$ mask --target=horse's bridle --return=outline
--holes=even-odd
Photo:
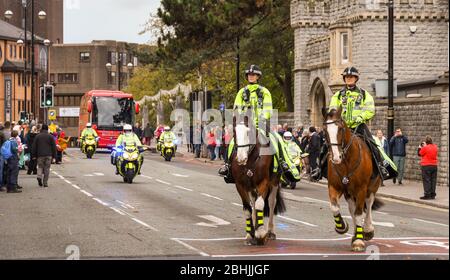
[[[337,168],[333,169],[341,179],[342,183],[346,186],[349,182],[349,179],[354,173],[359,166],[361,162],[361,146],[360,142],[358,142],[359,152],[358,161],[354,168],[345,176],[342,176],[339,172]],[[340,146],[342,149],[342,163],[343,163],[347,153],[353,141],[354,137],[358,137],[353,133],[351,133],[350,141],[349,141],[346,145],[342,139],[341,143],[329,143],[330,146],[329,151],[330,151],[331,146]],[[342,119],[338,119],[330,122],[325,122],[323,123],[325,126],[343,121]],[[339,131],[342,131],[342,135],[345,135],[346,129],[345,125],[341,127],[338,127]],[[336,165],[332,160],[331,162],[335,167]],[[328,131],[325,132],[328,134]]]

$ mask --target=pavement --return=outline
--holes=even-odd
[[[449,186],[437,186],[436,191],[437,197],[433,200],[421,200],[420,197],[424,195],[423,189],[423,185],[421,181],[405,180],[402,181],[403,185],[394,184],[392,180],[388,180],[384,182],[384,186],[380,187],[377,193],[380,197],[421,204],[444,209],[449,209]],[[212,161],[208,158],[195,158],[193,153],[188,152],[186,147],[184,146],[178,148],[177,153],[180,157],[191,158],[196,161],[209,165],[219,167],[223,165],[223,160],[216,159],[215,161]],[[326,186],[328,181],[324,178],[318,182],[314,183],[319,185]]]

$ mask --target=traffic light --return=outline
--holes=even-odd
[[[45,85],[44,88],[45,93],[44,94],[44,107],[53,107],[54,103],[54,86],[52,85]]]

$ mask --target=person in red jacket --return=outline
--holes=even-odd
[[[438,162],[437,157],[438,153],[438,149],[437,145],[433,144],[431,136],[426,136],[426,140],[419,145],[418,153],[421,158],[420,164],[421,166],[423,183],[424,191],[424,196],[419,198],[425,200],[430,200],[435,199],[436,195],[437,171],[437,166]]]

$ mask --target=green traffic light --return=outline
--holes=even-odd
[[[49,100],[47,100],[47,105],[51,105],[51,101]]]

